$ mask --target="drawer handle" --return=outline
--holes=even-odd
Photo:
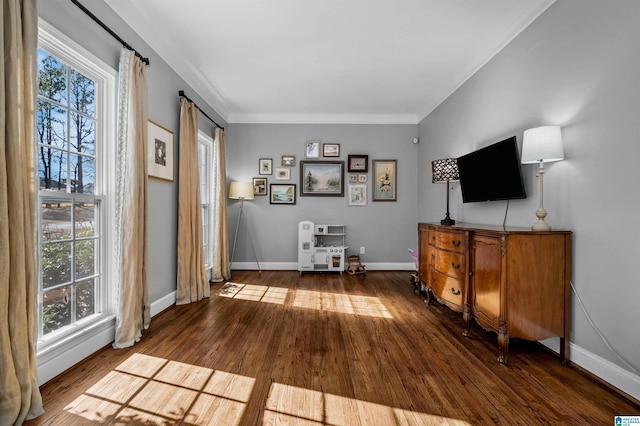
[[[455,247],[460,247],[461,243],[461,240],[452,240],[452,246]]]
[[[457,296],[461,294],[461,290],[459,288],[456,293],[455,288],[452,287],[451,290],[452,294]]]
[[[433,260],[435,259],[435,255],[433,253],[431,256],[432,261]]]
[[[451,262],[451,266],[455,269],[460,269],[461,265],[460,263],[457,264],[453,262]]]

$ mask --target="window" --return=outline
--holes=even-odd
[[[111,217],[111,203],[107,195],[112,184],[105,177],[115,175],[108,170],[115,163],[108,158],[114,155],[113,149],[106,149],[115,132],[114,112],[115,108],[115,72],[54,29],[41,22],[39,29],[37,128],[35,142],[37,154],[36,163],[38,192],[39,290],[38,298],[39,320],[39,350],[94,323],[110,313],[109,293],[109,266],[110,241],[107,227]]]
[[[213,235],[212,225],[212,194],[213,148],[213,140],[203,132],[199,132],[198,139],[199,175],[200,185],[200,194],[202,209],[202,225],[203,247],[205,267],[208,271],[212,266],[212,247],[211,243]]]

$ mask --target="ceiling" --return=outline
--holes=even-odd
[[[104,0],[228,123],[418,123],[552,4],[556,0],[181,0]]]

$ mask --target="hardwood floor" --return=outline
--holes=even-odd
[[[233,271],[233,284],[213,283],[210,298],[194,304],[173,307],[154,317],[142,340],[130,349],[104,349],[41,387],[46,413],[26,425],[133,424],[154,425],[193,424],[232,425],[362,425],[503,424],[507,425],[560,424],[600,425],[613,424],[614,414],[640,414],[640,403],[615,391],[571,365],[563,365],[556,356],[533,342],[511,341],[508,366],[498,364],[497,337],[474,325],[470,340],[462,337],[462,316],[438,305],[425,306],[421,298],[414,294],[409,272],[370,271],[363,275],[313,274],[300,275],[295,271]]]

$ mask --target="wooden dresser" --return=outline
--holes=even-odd
[[[419,267],[420,279],[427,289],[427,304],[434,297],[441,303],[458,312],[463,312],[464,324],[463,334],[469,337],[471,320],[475,320],[481,327],[498,333],[499,353],[498,361],[503,364],[507,362],[509,338],[516,338],[537,341],[553,337],[560,337],[560,357],[563,362],[568,358],[570,327],[570,303],[571,231],[535,232],[525,228],[470,224],[459,224],[448,226],[420,222],[418,226],[419,238]]]

